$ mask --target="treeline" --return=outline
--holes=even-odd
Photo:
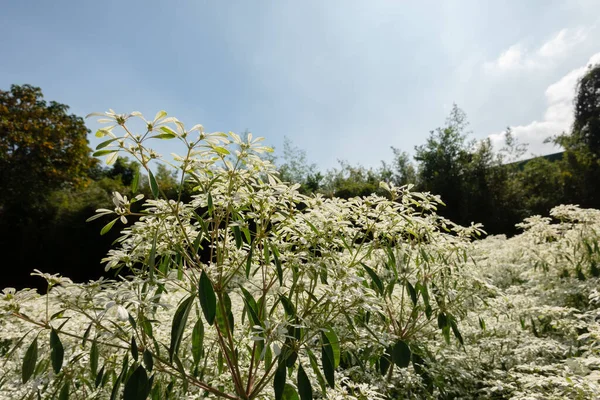
[[[392,162],[382,162],[380,168],[365,168],[340,161],[339,167],[323,172],[308,163],[306,154],[287,140],[277,163],[283,180],[300,184],[302,192],[347,198],[379,192],[379,181],[387,181],[397,185],[414,184],[416,189],[440,195],[446,205],[438,212],[448,218],[465,226],[473,222],[483,223],[487,233],[515,234],[514,224],[535,213],[545,215],[554,206],[565,202],[600,209],[600,65],[590,69],[578,84],[575,108],[575,122],[571,132],[560,134],[551,140],[566,149],[559,160],[537,158],[524,162],[518,162],[526,152],[526,145],[519,143],[508,129],[504,148],[494,152],[489,140],[477,142],[469,139],[466,115],[455,105],[444,126],[432,131],[424,144],[416,148],[413,160],[406,152],[393,148]],[[114,241],[119,237],[119,228],[100,236],[99,231],[109,220],[85,221],[100,208],[114,208],[111,195],[115,191],[131,197],[131,184],[139,169],[138,163],[119,157],[111,167],[103,167],[91,154],[87,139],[89,132],[82,118],[69,114],[67,105],[44,101],[41,89],[28,85],[13,85],[9,91],[0,91],[0,246],[3,270],[0,287],[42,287],[42,281],[29,276],[34,269],[65,275],[78,282],[106,276],[101,261]],[[160,165],[155,175],[161,189],[172,198],[178,196],[177,174]],[[142,177],[138,191],[150,198],[150,187]],[[191,195],[189,188],[184,188],[183,197]]]
[[[527,152],[527,144],[520,143],[508,128],[502,149],[493,150],[489,139],[481,141],[469,140],[468,122],[465,113],[455,105],[443,126],[431,131],[426,143],[416,147],[413,159],[407,153],[392,147],[393,157],[391,162],[382,161],[380,168],[366,168],[339,161],[339,167],[323,172],[307,162],[306,153],[287,140],[284,144],[281,171],[284,180],[301,184],[301,191],[345,198],[366,195],[378,191],[380,181],[392,182],[397,185],[414,184],[415,190],[431,192],[440,195],[446,206],[439,210],[440,214],[462,225],[474,222],[482,223],[489,234],[516,234],[515,224],[524,218],[536,214],[547,215],[551,208],[560,204],[576,204],[588,208],[600,208],[600,64],[590,68],[577,85],[573,126],[570,132],[559,132],[549,140],[565,150],[556,157],[539,157],[519,162]]]

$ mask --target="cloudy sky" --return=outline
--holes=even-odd
[[[547,137],[569,129],[572,122],[572,99],[575,84],[589,62],[600,62],[600,2],[596,0],[484,1],[282,1],[61,1],[0,0],[0,89],[7,90],[11,84],[30,84],[41,87],[47,99],[68,104],[76,115],[113,108],[118,112],[140,111],[152,117],[161,108],[189,125],[202,123],[208,131],[252,131],[280,150],[285,136],[307,151],[309,159],[323,169],[335,166],[339,158],[371,167],[391,158],[390,145],[413,153],[415,146],[424,143],[430,130],[442,125],[454,102],[468,114],[473,139],[489,137],[498,143],[502,131],[510,125],[522,142],[530,143],[530,151],[538,155],[559,150],[541,142]],[[92,130],[98,127],[92,120],[87,123]],[[174,149],[163,147],[158,150],[168,153]]]

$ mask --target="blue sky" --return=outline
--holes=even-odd
[[[573,87],[589,62],[600,62],[600,2],[592,0],[482,2],[478,1],[213,1],[16,1],[0,0],[0,89],[7,90],[11,84],[30,84],[41,87],[47,99],[68,104],[78,116],[111,108],[118,112],[141,111],[150,118],[161,108],[190,126],[201,122],[207,131],[251,131],[281,151],[284,135],[307,152],[308,158],[322,169],[334,167],[339,159],[374,167],[391,158],[390,145],[412,153],[416,145],[424,144],[430,130],[442,125],[453,103],[457,103],[468,115],[473,138],[491,137],[496,142],[507,125],[537,154],[557,151],[541,143],[544,138],[569,128],[571,122]],[[99,126],[89,119],[88,126],[93,130]],[[175,150],[165,146],[158,151],[166,153]]]

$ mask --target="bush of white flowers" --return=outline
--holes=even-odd
[[[388,196],[371,196],[346,200],[300,195],[297,186],[281,182],[273,165],[260,155],[271,150],[249,134],[243,138],[233,133],[206,133],[200,124],[188,129],[179,121],[160,112],[149,122],[139,113],[117,114],[112,111],[99,115],[107,126],[96,133],[107,139],[98,146],[95,156],[105,156],[110,164],[122,152],[137,160],[148,178],[153,198],[146,200],[141,211],[132,211],[132,204],[143,199],[114,193],[115,210],[102,209],[90,219],[114,215],[101,234],[123,223],[122,235],[105,260],[107,269],[124,269],[126,278],[77,284],[64,277],[35,272],[48,282],[49,294],[41,296],[34,291],[5,289],[0,299],[0,394],[1,398],[172,399],[190,398],[273,399],[520,398],[589,398],[597,393],[600,346],[597,237],[600,221],[599,212],[564,205],[552,211],[555,223],[537,216],[524,222],[525,233],[514,238],[493,237],[473,242],[482,232],[480,225],[461,227],[435,214],[440,198],[381,183]],[[150,162],[165,161],[147,145],[155,140],[179,140],[186,152],[173,156],[183,185],[194,186],[190,201],[165,199],[150,168]],[[131,119],[143,120],[143,133],[133,132]],[[131,185],[135,195],[140,176]]]

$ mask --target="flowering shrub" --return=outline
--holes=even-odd
[[[435,214],[440,198],[381,183],[387,195],[342,200],[300,195],[297,186],[280,182],[274,166],[260,155],[271,150],[249,134],[245,139],[233,133],[206,133],[200,124],[188,130],[181,122],[161,112],[150,122],[138,113],[119,115],[111,111],[100,115],[107,126],[96,134],[107,138],[94,154],[113,162],[121,151],[138,160],[147,175],[153,195],[138,213],[132,203],[143,200],[139,195],[131,199],[115,192],[115,210],[101,209],[90,219],[114,215],[101,234],[124,223],[121,238],[105,259],[107,269],[123,269],[129,276],[120,280],[75,284],[66,278],[35,272],[48,282],[49,294],[41,296],[30,290],[5,289],[0,304],[3,313],[0,322],[0,392],[4,397],[161,399],[168,398],[289,399],[362,399],[466,397],[586,396],[597,389],[590,377],[598,364],[598,326],[594,318],[600,299],[592,266],[599,249],[594,243],[598,218],[594,212],[565,207],[554,210],[559,225],[540,218],[525,221],[526,233],[512,239],[494,238],[472,242],[482,231],[478,225],[463,228]],[[146,145],[153,140],[180,140],[186,153],[174,156],[181,183],[195,187],[190,201],[165,199],[149,165],[163,158]],[[146,133],[138,134],[130,128],[132,118],[142,119]],[[135,195],[139,175],[131,186]]]

